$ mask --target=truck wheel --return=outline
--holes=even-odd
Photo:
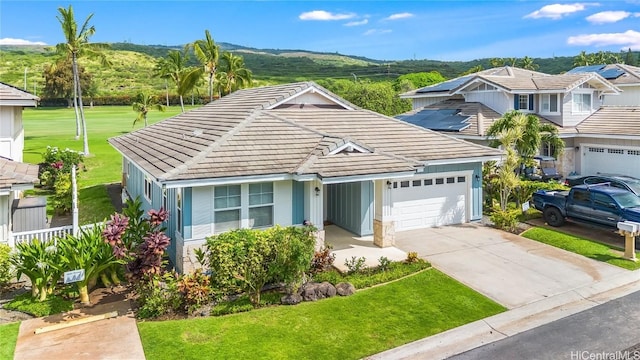
[[[563,225],[565,221],[565,220],[559,209],[558,209],[554,207],[547,207],[543,212],[543,216],[545,221],[551,226],[557,227]]]

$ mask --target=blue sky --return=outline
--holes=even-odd
[[[487,57],[538,57],[573,56],[582,51],[618,51],[629,48],[640,51],[640,0],[584,2],[502,0],[498,1],[273,1],[175,1],[59,1],[0,0],[0,44],[35,42],[52,45],[64,41],[57,18],[57,8],[72,5],[78,22],[82,23],[90,13],[94,14],[91,23],[97,28],[91,42],[129,42],[139,44],[179,45],[203,38],[205,29],[209,29],[216,41],[258,48],[298,49],[363,56],[381,60],[428,59],[443,60],[470,60]]]

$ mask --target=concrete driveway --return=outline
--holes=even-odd
[[[396,233],[396,247],[406,252],[415,251],[435,267],[450,276],[510,309],[519,307],[558,294],[599,281],[604,278],[628,272],[626,270],[512,234],[479,224],[463,224],[459,225],[400,232]]]

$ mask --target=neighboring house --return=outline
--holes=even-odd
[[[240,90],[204,106],[125,135],[108,140],[123,156],[123,189],[127,196],[141,198],[146,209],[163,207],[171,211],[166,231],[173,240],[168,252],[178,271],[190,271],[194,266],[193,249],[202,246],[207,236],[238,228],[264,228],[276,225],[301,225],[306,219],[318,228],[318,240],[324,240],[324,224],[332,223],[359,235],[372,235],[377,246],[393,245],[396,231],[467,222],[482,219],[482,162],[500,159],[500,151],[423,129],[374,112],[358,108],[312,82],[290,84]]]
[[[512,110],[535,114],[544,122],[556,125],[566,145],[564,153],[558,161],[558,169],[565,176],[571,173],[594,174],[598,172],[620,173],[640,177],[640,68],[617,64],[577,68],[560,75],[551,75],[507,66],[483,71],[405,93],[400,97],[413,99],[413,110],[397,117],[403,120],[417,125],[481,144],[489,144],[485,132],[493,122],[505,113]],[[549,155],[554,151],[543,144],[540,154]]]
[[[22,122],[22,111],[24,106],[36,106],[39,98],[33,95],[6,84],[0,82],[0,243],[8,243],[12,225],[11,218],[13,200],[19,198],[21,191],[32,188],[38,180],[38,165],[22,164],[24,143],[24,132]]]

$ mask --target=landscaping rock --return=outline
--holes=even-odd
[[[350,283],[340,283],[335,286],[338,295],[343,296],[348,296],[354,294],[356,291],[355,287]]]
[[[193,311],[190,317],[209,317],[213,308],[213,304],[207,304],[200,307]]]
[[[288,294],[281,297],[281,304],[286,305],[296,305],[300,303],[303,299],[301,295],[299,294]]]
[[[336,295],[336,289],[333,285],[328,282],[319,283],[315,283],[309,282],[302,286],[301,290],[301,294],[302,298],[306,301],[314,301],[325,298],[332,297]]]

